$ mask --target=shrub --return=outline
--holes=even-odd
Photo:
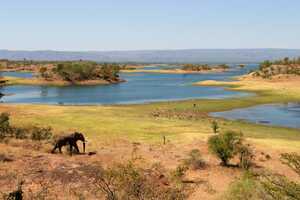
[[[13,134],[13,136],[17,139],[25,139],[27,138],[28,130],[23,128],[12,127],[11,130]]]
[[[240,167],[247,170],[252,166],[253,162],[254,155],[251,148],[250,149],[250,145],[241,145],[238,150],[240,163],[239,164]]]
[[[213,120],[211,125],[214,133],[216,134],[218,131],[219,127],[217,121],[214,120],[214,122]]]
[[[281,159],[282,163],[286,164],[287,165],[292,169],[300,176],[300,155],[295,153],[286,153],[281,155]]]
[[[10,132],[9,114],[7,113],[1,113],[0,116],[0,139],[4,139]]]
[[[276,174],[265,174],[260,177],[260,184],[261,184],[264,191],[270,198],[271,199],[278,199],[299,200],[300,198],[300,184],[294,182],[289,180],[284,176]]]
[[[222,161],[222,165],[226,166],[228,165],[228,161],[232,158],[238,153],[238,149],[242,142],[242,134],[231,131],[230,131],[210,137],[208,141],[209,150],[214,154]]]
[[[34,127],[33,127],[31,135],[31,139],[33,140],[37,140],[39,141],[43,140],[47,140],[51,139],[52,136],[51,127],[44,128]]]
[[[262,186],[266,194],[268,194],[271,198],[272,199],[284,199],[299,200],[300,198],[300,183],[298,182],[291,181],[284,176],[276,174],[263,174],[260,178],[260,183]],[[282,154],[281,156],[281,162],[287,165],[300,176],[300,155],[295,153],[291,153],[287,154]]]
[[[261,197],[263,196],[260,190],[259,184],[256,180],[254,176],[249,172],[247,172],[243,174],[243,175],[240,179],[236,181],[231,184],[228,191],[222,199],[229,200],[249,200],[266,199]]]
[[[203,169],[206,165],[205,161],[201,158],[201,154],[199,150],[197,149],[192,150],[189,154],[189,158],[185,160],[184,161],[184,165],[185,165],[189,167],[194,170],[201,169]]]
[[[185,165],[180,165],[178,166],[177,166],[175,170],[170,172],[172,179],[176,182],[180,182],[182,178],[183,178],[185,174],[188,169],[189,168]]]
[[[160,183],[160,176],[157,177],[155,171],[150,169],[146,170],[145,169],[136,167],[133,162],[130,162],[126,164],[119,164],[107,169],[100,169],[101,173],[96,173],[97,175],[94,181],[95,184],[104,195],[106,200],[116,200],[123,199],[138,200],[142,199],[169,200],[181,200],[185,199],[185,195],[182,189],[170,184],[167,186]],[[95,177],[95,173],[93,176]]]
[[[10,200],[22,200],[23,198],[23,192],[22,187],[24,183],[22,180],[20,183],[18,183],[17,189],[15,191],[11,192],[8,194],[3,195],[3,199]]]
[[[225,199],[232,200],[254,200],[258,199],[273,200],[300,200],[300,186],[299,182],[295,182],[290,180],[286,177],[282,175],[263,172],[258,174],[252,174],[248,170],[242,178],[231,185],[229,192],[227,192]],[[282,154],[281,159],[283,163],[287,165],[292,169],[300,176],[299,166],[300,160],[300,155],[293,153],[287,154]]]

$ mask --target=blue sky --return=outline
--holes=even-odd
[[[201,48],[300,48],[300,0],[294,0],[176,0],[50,0],[46,1],[40,0],[0,0],[0,49],[41,50],[51,49],[56,50],[127,50],[150,49],[178,49]]]

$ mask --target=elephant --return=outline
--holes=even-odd
[[[51,153],[55,153],[55,151],[58,147],[60,153],[62,153],[62,147],[68,145],[70,146],[70,153],[72,156],[73,148],[74,146],[76,153],[80,153],[77,143],[78,139],[79,140],[83,142],[83,153],[85,153],[85,142],[86,142],[85,138],[83,134],[78,132],[73,132],[75,133],[59,138],[56,142],[53,149],[52,149]]]

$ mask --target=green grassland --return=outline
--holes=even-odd
[[[115,139],[128,139],[132,141],[147,142],[158,142],[162,140],[162,136],[166,136],[170,140],[177,142],[187,142],[197,139],[204,139],[212,134],[211,125],[212,118],[204,116],[200,118],[190,119],[179,119],[175,117],[153,117],[152,112],[156,110],[174,110],[177,112],[201,112],[206,113],[210,111],[214,111],[252,105],[256,103],[263,103],[268,102],[261,99],[254,98],[251,102],[245,99],[211,100],[201,100],[166,103],[160,103],[141,105],[113,106],[64,106],[42,105],[6,105],[4,109],[1,105],[1,109],[12,113],[13,124],[20,126],[40,125],[41,126],[52,126],[57,134],[61,134],[62,132],[81,131],[87,134],[88,138],[94,141],[100,140],[108,142]],[[232,121],[217,119],[222,131],[229,130],[233,130],[242,131],[247,138],[258,139],[262,141],[266,139],[271,140],[275,143],[280,143],[291,142],[296,147],[300,147],[300,137],[299,130],[293,129],[259,125],[249,123],[242,121]],[[201,106],[193,108],[194,103]]]

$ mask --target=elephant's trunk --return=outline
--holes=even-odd
[[[83,151],[85,154],[85,141],[83,141]]]

